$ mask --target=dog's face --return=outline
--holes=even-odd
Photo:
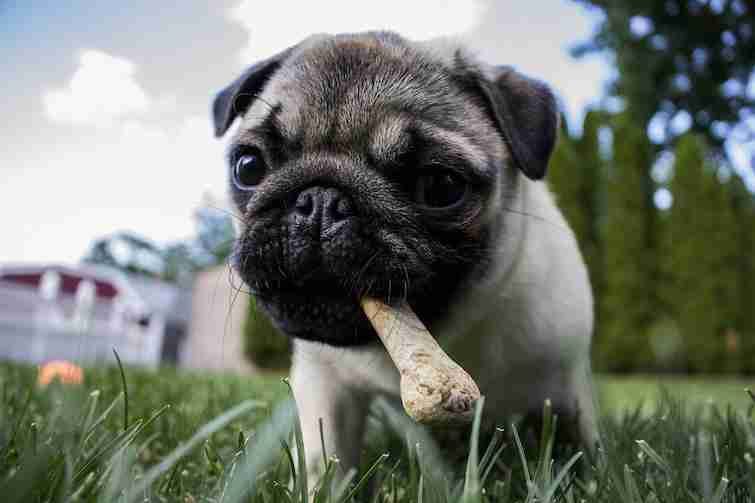
[[[431,325],[442,317],[466,282],[485,274],[503,226],[501,214],[522,172],[531,178],[542,178],[555,138],[557,120],[554,99],[546,87],[507,68],[482,69],[458,51],[445,56],[387,32],[329,37],[315,37],[255,65],[219,94],[213,106],[216,134],[223,135],[237,116],[245,117],[230,146],[228,158],[233,199],[244,220],[235,251],[235,267],[277,326],[288,335],[338,345],[358,345],[376,338],[358,303],[363,294],[389,301],[406,299],[426,324]]]

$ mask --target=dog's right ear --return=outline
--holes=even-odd
[[[221,137],[226,133],[237,116],[243,115],[249,108],[254,100],[259,94],[269,79],[278,69],[284,60],[289,56],[293,49],[293,46],[272,57],[256,63],[249,68],[238,78],[228,86],[218,93],[213,102],[212,109],[215,137]]]

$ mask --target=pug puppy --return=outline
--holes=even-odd
[[[547,398],[562,418],[573,421],[588,444],[596,439],[588,355],[593,322],[593,301],[586,269],[574,237],[543,181],[558,131],[557,102],[547,86],[506,66],[483,65],[465,50],[447,42],[411,42],[392,32],[315,36],[253,65],[214,98],[213,113],[216,136],[224,135],[237,117],[242,119],[229,145],[230,194],[244,220],[235,248],[235,267],[260,305],[282,332],[294,338],[292,383],[302,425],[306,455],[311,466],[321,462],[320,417],[327,451],[336,454],[344,468],[357,467],[369,400],[377,393],[399,394],[399,375],[359,305],[363,295],[376,297],[389,304],[406,300],[449,355],[474,377],[486,399],[484,416],[501,421],[512,414],[538,412]]]

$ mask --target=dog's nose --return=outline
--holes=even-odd
[[[353,215],[351,203],[338,189],[330,187],[313,186],[301,191],[296,198],[293,210],[295,219],[309,227],[324,234],[333,229],[337,224]]]

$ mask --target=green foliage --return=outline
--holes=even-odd
[[[735,333],[737,344],[741,353],[742,370],[751,373],[755,373],[755,310],[752,306],[755,302],[755,198],[739,178],[733,177],[729,183],[732,207],[736,228],[730,238],[739,251],[737,255],[737,279],[736,284],[737,292],[735,301],[736,311]]]
[[[580,3],[600,11],[604,16],[589,40],[574,49],[577,56],[597,51],[605,51],[611,54],[618,70],[611,89],[612,94],[625,99],[635,119],[643,130],[653,116],[665,131],[662,143],[665,147],[672,146],[680,130],[671,127],[671,119],[681,112],[687,112],[691,120],[691,131],[704,135],[717,154],[723,154],[723,142],[734,132],[741,138],[751,138],[754,131],[743,119],[755,109],[755,97],[745,91],[754,78],[755,56],[755,5],[752,1],[739,0],[708,2],[693,0],[639,0],[629,1],[603,0],[575,0]]]
[[[636,128],[628,114],[623,114],[617,118],[614,130],[615,143],[610,175],[605,186],[605,207],[603,239],[603,288],[599,303],[601,326],[599,334],[595,341],[596,365],[601,369],[621,371],[651,367],[653,362],[648,339],[648,333],[655,318],[658,306],[656,291],[656,210],[650,196],[653,192],[648,186],[650,182],[648,174],[652,159],[652,149],[642,130]]]
[[[654,159],[653,149],[629,112],[610,119],[599,111],[587,113],[580,137],[571,136],[564,126],[550,164],[549,184],[580,245],[588,267],[596,299],[595,360],[597,368],[617,371],[656,370],[669,371],[728,372],[755,371],[755,215],[755,199],[737,176],[726,176],[726,167],[715,168],[702,138],[687,135],[678,142],[670,188],[674,203],[669,211],[659,210],[652,199],[657,186],[650,175]],[[602,157],[597,132],[609,126],[615,139],[609,160]]]
[[[583,237],[583,251],[594,289],[599,296],[603,279],[602,266],[601,214],[604,205],[602,188],[604,183],[605,171],[605,162],[602,158],[599,140],[599,132],[602,127],[608,126],[605,114],[597,110],[592,110],[587,112],[584,119],[582,136],[576,142],[576,151],[579,161],[579,169],[583,170],[580,198],[585,209],[585,226],[579,235]]]
[[[742,366],[740,349],[731,342],[737,330],[737,318],[741,307],[738,288],[740,269],[739,259],[741,252],[737,220],[728,186],[720,182],[714,167],[706,158],[706,148],[703,139],[692,135],[684,135],[677,145],[671,189],[674,201],[668,216],[667,230],[661,255],[665,269],[665,296],[671,309],[671,315],[677,322],[682,335],[687,366],[694,371],[739,370]]]
[[[178,242],[167,246],[162,252],[164,267],[162,278],[166,281],[177,283],[181,283],[192,275],[198,268],[194,252],[188,243]]]
[[[463,441],[449,449],[460,451],[467,462],[449,463],[454,457],[397,410],[390,420],[374,407],[370,443],[363,470],[337,482],[338,459],[327,457],[325,475],[318,481],[309,481],[301,449],[291,448],[301,440],[295,408],[278,379],[249,380],[226,376],[184,374],[166,368],[158,373],[126,368],[131,418],[124,432],[120,376],[117,369],[86,369],[84,388],[55,385],[42,389],[34,387],[35,368],[0,363],[0,488],[5,502],[118,501],[304,503],[309,493],[312,503],[400,502],[603,503],[677,502],[748,503],[755,492],[755,433],[754,402],[742,409],[705,406],[688,407],[666,393],[652,412],[628,409],[603,417],[603,447],[591,454],[557,449],[553,442],[560,423],[545,404],[541,441],[533,445],[514,423],[489,435],[481,425],[482,402],[473,429],[463,432]]]
[[[162,257],[162,252],[159,247],[148,239],[131,232],[120,232],[95,240],[81,262],[86,263],[110,266],[127,272],[155,277],[160,276],[163,270]]]
[[[196,226],[196,237],[194,244],[202,256],[203,266],[211,266],[225,263],[231,254],[235,235],[232,219],[232,215],[213,206],[205,206],[198,208],[194,214]]]
[[[755,97],[747,91],[755,78],[755,3],[737,0],[714,2],[690,0],[652,1],[574,0],[603,15],[591,37],[573,50],[576,56],[602,51],[612,56],[617,70],[609,92],[620,100],[625,110],[612,129],[615,146],[607,175],[593,187],[593,197],[576,199],[577,187],[567,188],[567,215],[582,212],[569,218],[581,242],[597,296],[596,363],[600,369],[629,370],[653,368],[674,371],[720,372],[755,371],[755,287],[753,259],[755,255],[754,198],[738,178],[717,176],[726,168],[724,142],[749,143],[755,130],[744,118],[755,112]],[[668,155],[677,148],[672,186],[673,205],[669,212],[656,209],[651,201],[657,188],[651,175],[658,151]],[[573,140],[566,164],[591,163],[597,148],[590,143],[590,127],[585,124],[581,151]],[[584,234],[584,215],[596,215],[596,228],[601,232],[595,260],[589,245],[593,240]],[[647,130],[653,130],[653,146],[645,140]],[[699,138],[680,137],[688,130]],[[597,193],[597,211],[591,211]],[[590,264],[603,263],[597,270]]]
[[[244,348],[244,353],[249,360],[258,367],[268,369],[287,369],[291,362],[291,345],[290,338],[284,335],[277,330],[266,315],[256,305],[254,298],[250,297],[249,306],[243,328]]]
[[[603,112],[592,110],[586,114],[582,127],[582,136],[573,138],[567,129],[565,119],[561,121],[562,129],[549,165],[548,182],[567,221],[574,232],[585,260],[594,290],[599,295],[602,283],[602,243],[600,233],[600,226],[602,210],[602,191],[605,163],[601,157],[598,138],[599,130],[606,122]]]
[[[581,189],[584,172],[581,168],[575,145],[575,139],[569,134],[565,119],[561,120],[561,128],[556,146],[549,163],[547,182],[554,194],[558,205],[582,246],[588,225],[587,221],[588,217],[581,198]]]
[[[119,232],[94,240],[81,262],[103,265],[124,271],[176,283],[189,283],[191,277],[196,271],[226,263],[231,254],[234,240],[234,231],[231,214],[210,206],[204,206],[195,211],[196,237],[160,246],[146,238],[130,232]]]
[[[137,485],[141,477],[189,440],[207,421],[251,397],[269,404],[279,399],[286,392],[276,379],[260,378],[253,382],[232,376],[178,373],[175,369],[164,368],[158,373],[127,368],[125,374],[129,399],[129,422],[124,424],[124,391],[119,370],[115,367],[85,369],[84,386],[63,386],[56,382],[45,388],[35,386],[36,367],[0,363],[0,489],[4,503],[42,501],[120,501],[116,495]],[[182,501],[185,494],[211,494],[222,475],[204,458],[201,448],[195,448],[173,464],[150,490],[171,501]],[[233,458],[239,434],[248,439],[250,423],[259,421],[268,413],[255,402],[224,418],[224,425],[206,436],[206,448],[226,462]]]

